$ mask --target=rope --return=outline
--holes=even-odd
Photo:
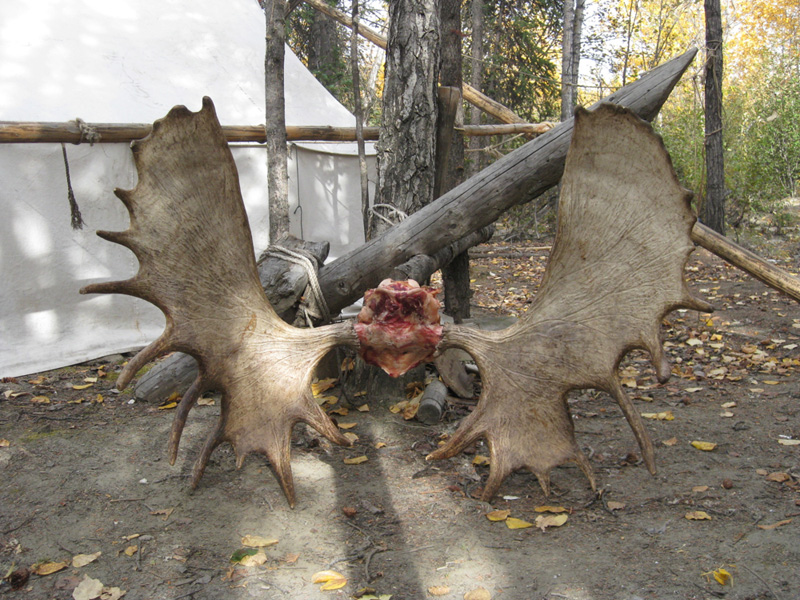
[[[72,188],[69,166],[65,143],[61,143],[62,153],[64,162],[67,186],[68,198],[70,207],[71,221],[71,225],[73,230],[83,229],[84,222]]]
[[[389,204],[383,204],[379,203],[374,205],[369,211],[371,216],[381,219],[392,226],[404,220],[408,215],[401,210]],[[382,208],[388,210],[388,217],[380,214],[374,209]]]
[[[324,322],[330,321],[330,311],[322,291],[317,275],[316,261],[309,253],[293,251],[279,245],[271,245],[265,250],[264,254],[285,260],[299,265],[305,269],[308,280],[308,284],[304,293],[300,306],[309,327],[313,327],[312,318],[320,319]]]
[[[89,142],[91,147],[96,143],[100,142],[101,136],[96,129],[90,126],[80,118],[75,119],[76,124],[80,131],[81,135],[80,141],[77,143]]]

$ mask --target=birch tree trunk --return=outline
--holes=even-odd
[[[284,73],[284,57],[285,29],[284,22],[285,2],[281,0],[264,0],[266,24],[265,81],[265,126],[268,174],[269,233],[272,244],[289,234],[288,180],[288,157],[285,118]]]

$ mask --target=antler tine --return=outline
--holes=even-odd
[[[627,421],[642,452],[644,462],[649,472],[654,475],[656,474],[655,456],[652,441],[646,429],[639,413],[636,409],[632,401],[624,391],[617,377],[615,376],[609,386],[610,392],[620,407]]]
[[[202,377],[197,377],[183,396],[176,410],[170,435],[168,446],[168,451],[170,464],[174,466],[176,459],[181,437],[183,432],[188,414],[194,406],[196,402],[205,390]]]

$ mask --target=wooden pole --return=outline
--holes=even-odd
[[[696,222],[691,234],[692,240],[697,244],[703,247],[771,287],[786,294],[796,300],[800,302],[800,279],[772,264],[750,251],[740,246],[703,224]]]
[[[152,124],[139,124],[79,123],[75,121],[61,122],[20,122],[0,121],[0,143],[126,143],[146,137],[152,129]],[[356,141],[356,127],[308,126],[287,126],[287,140],[292,141]],[[552,128],[552,123],[545,122],[537,124],[529,123],[486,125],[466,125],[459,129],[467,136],[482,136],[520,134],[541,134]],[[264,125],[259,126],[222,126],[223,131],[229,143],[265,143]],[[379,136],[379,127],[363,127],[363,138],[368,141],[377,141]]]

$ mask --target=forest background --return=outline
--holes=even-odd
[[[726,222],[739,239],[751,224],[766,225],[778,232],[794,224],[800,172],[800,44],[800,0],[722,0],[723,50],[723,122]],[[462,13],[463,80],[533,123],[561,120],[562,82],[562,39],[565,29],[564,0],[463,0]],[[579,31],[580,70],[575,88],[577,105],[588,105],[634,79],[642,73],[692,47],[705,47],[704,4],[699,0],[589,0],[583,3],[583,23]],[[699,214],[705,197],[704,84],[706,55],[701,51],[687,76],[679,83],[654,124],[664,139],[683,184],[695,192]],[[350,61],[351,31],[304,3],[297,4],[286,21],[286,41],[324,85],[347,107],[354,109],[354,87]],[[358,46],[361,97],[364,125],[379,125],[384,77],[384,50],[363,41]],[[514,209],[505,217],[506,234],[518,237],[536,235],[553,222],[554,192],[528,205]],[[465,176],[470,175],[528,140],[521,136],[475,137],[466,140]],[[360,22],[386,33],[388,7],[371,1],[361,6]],[[473,124],[487,123],[487,114],[465,104],[461,122]],[[352,4],[338,0],[327,0],[328,4],[349,13]]]

